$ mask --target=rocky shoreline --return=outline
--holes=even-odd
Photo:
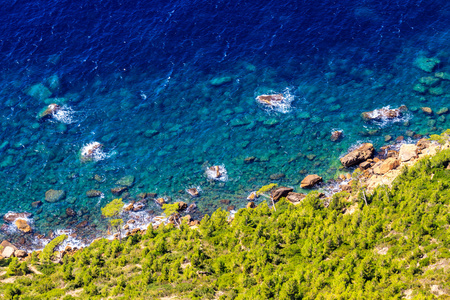
[[[326,206],[334,192],[344,191],[349,193],[347,200],[351,201],[354,180],[359,180],[359,186],[364,186],[366,191],[370,193],[378,186],[383,184],[389,186],[396,177],[400,174],[403,167],[412,165],[422,158],[435,155],[440,149],[446,149],[450,148],[449,142],[443,146],[426,138],[421,138],[415,143],[404,143],[403,138],[397,138],[395,143],[383,147],[376,151],[373,145],[369,143],[362,144],[345,155],[340,159],[342,172],[337,179],[334,179],[322,184],[322,177],[316,174],[309,174],[301,181],[300,188],[305,189],[311,189],[318,186],[325,191],[330,186],[334,186],[330,193],[319,192],[319,196]],[[126,204],[123,210],[122,218],[126,220],[123,230],[123,236],[142,233],[151,225],[155,228],[164,223],[179,224],[183,218],[188,225],[195,228],[202,216],[197,210],[194,202],[190,204],[180,201],[173,203],[178,205],[175,213],[168,217],[162,215],[158,215],[153,211],[145,211],[148,201],[153,201],[161,206],[172,200],[166,197],[160,197],[155,193],[140,193],[138,198]],[[307,194],[294,192],[294,188],[270,184],[265,191],[252,193],[248,198],[247,208],[253,208],[258,205],[254,202],[259,196],[264,196],[274,204],[284,197],[294,205],[300,204]],[[30,224],[31,213],[8,213],[3,216],[4,226],[14,226],[26,236],[41,239],[45,245],[58,234],[52,232],[47,236],[32,232]],[[5,240],[0,244],[0,259],[13,256],[23,259],[29,256],[35,248],[27,247],[27,241],[23,238],[15,245]],[[117,182],[117,186],[110,191],[118,196],[126,192],[135,179],[128,176]],[[80,245],[74,246],[69,241],[61,245],[64,249],[60,254],[70,253],[88,245],[99,238],[95,238]],[[73,241],[77,236],[77,230],[92,230],[86,220],[75,225],[75,231],[65,231]],[[46,194],[45,200],[50,202],[56,198],[62,198],[66,195],[64,191],[49,190]],[[194,198],[200,193],[195,187],[185,191]],[[75,216],[76,212],[69,208],[65,211],[68,216]],[[113,239],[119,239],[119,233],[112,235],[108,232],[108,238]],[[97,191],[88,191],[87,194],[93,194]],[[229,207],[229,211],[233,212],[234,207]]]

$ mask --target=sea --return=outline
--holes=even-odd
[[[102,217],[101,207],[119,197],[127,204],[145,198],[145,209],[122,215],[125,221],[132,218],[141,225],[164,213],[154,198],[164,198],[167,203],[182,201],[195,206],[189,213],[198,218],[219,208],[233,212],[247,205],[249,194],[270,183],[291,187],[301,193],[300,182],[307,174],[318,174],[324,178],[322,189],[332,180],[350,171],[342,168],[339,158],[361,143],[370,142],[377,148],[400,141],[407,142],[450,128],[450,117],[446,109],[450,104],[450,2],[445,0],[411,0],[237,1],[180,0],[166,1],[78,0],[10,0],[0,4],[0,98],[1,125],[0,156],[0,216],[13,212],[21,213],[33,230],[24,234],[12,223],[0,218],[0,239],[19,241],[25,247],[38,247],[58,234],[68,233],[75,242],[83,243],[108,234],[108,220]],[[394,109],[406,104],[408,110],[395,118],[363,119],[361,113],[387,108]],[[256,100],[262,95],[279,95],[280,102],[267,103]],[[336,131],[343,132],[340,139],[332,142],[331,134]],[[198,197],[191,196],[187,190],[197,188]],[[111,190],[118,187],[127,187],[115,195]],[[219,178],[210,172],[217,167],[220,171]],[[421,107],[431,107],[432,114],[423,111]],[[260,196],[255,204],[268,200]]]

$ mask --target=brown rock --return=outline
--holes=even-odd
[[[66,212],[67,216],[76,216],[76,212],[71,208],[66,208]]]
[[[235,210],[235,205],[231,205],[227,207],[227,211]]]
[[[428,139],[424,138],[423,138],[419,140],[416,145],[417,145],[418,149],[421,150],[422,150],[429,147],[431,143]]]
[[[331,141],[339,141],[337,140],[341,139],[342,135],[343,135],[343,131],[333,131],[331,134],[331,138],[330,136]]]
[[[407,111],[408,110],[406,106],[404,105],[398,108],[394,109],[383,108],[372,111],[367,112],[363,112],[361,116],[365,120],[372,120],[391,119],[401,116],[403,112]]]
[[[368,161],[366,161],[362,162],[360,165],[359,163],[359,169],[360,167],[363,171],[364,170],[370,167],[371,165],[372,164]]]
[[[145,193],[148,195],[145,195],[149,198],[156,198],[157,197],[157,193]]]
[[[39,114],[39,118],[42,120],[50,118],[54,115],[53,114],[60,110],[62,108],[58,105],[53,103],[53,104],[48,105],[48,106],[46,109],[46,110]]]
[[[14,252],[14,256],[19,258],[23,258],[28,256],[28,253],[26,251],[22,250],[17,250]]]
[[[374,163],[378,163],[380,160],[380,158],[379,157],[375,157],[373,160]]]
[[[3,217],[3,220],[6,222],[12,223],[18,218],[28,218],[32,216],[32,214],[30,213],[20,213],[8,212],[10,213],[6,213]]]
[[[14,249],[14,250],[18,250],[19,249],[8,241],[7,240],[3,240],[0,244],[0,249],[1,247],[4,248],[8,246]]]
[[[339,177],[339,179],[344,180],[346,179],[346,176],[344,174],[340,174]]]
[[[178,211],[182,211],[187,209],[188,205],[184,202],[180,201],[175,203],[179,204],[178,205]]]
[[[387,157],[390,158],[388,157],[398,158],[399,153],[398,152],[398,151],[393,150],[389,150],[387,153]]]
[[[244,159],[244,163],[248,164],[254,162],[256,159],[256,157],[252,156],[250,157],[248,157]]]
[[[305,194],[297,193],[293,192],[289,192],[287,196],[286,195],[286,199],[292,203],[297,203],[302,201],[306,196]]]
[[[128,204],[124,209],[124,211],[132,211],[134,207],[134,202],[132,202]]]
[[[353,176],[349,173],[346,173],[346,179],[351,179],[352,177]]]
[[[310,188],[314,186],[316,184],[322,181],[322,177],[319,176],[315,174],[311,175],[309,175],[304,178],[301,182],[301,188]]]
[[[400,161],[398,159],[390,157],[391,158],[388,158],[384,161],[374,167],[374,173],[381,175],[383,175],[389,171],[396,168],[400,165]]]
[[[255,208],[256,206],[254,202],[252,201],[250,202],[246,205],[247,210],[249,208]]]
[[[45,201],[52,203],[61,201],[61,200],[65,199],[66,195],[66,192],[63,190],[57,190],[49,189],[45,194]]]
[[[432,114],[433,112],[431,108],[427,107],[421,107],[421,110],[426,113],[428,114]]]
[[[116,187],[111,189],[112,194],[117,195],[119,195],[128,189],[128,188],[123,186],[121,187]]]
[[[358,164],[372,157],[374,152],[374,148],[372,144],[370,143],[364,143],[364,144],[349,153],[340,159],[341,162],[343,166],[348,167]]]
[[[193,212],[196,208],[196,207],[195,203],[191,203],[193,204],[190,204],[186,211],[189,212]]]
[[[195,188],[190,188],[186,190],[188,194],[189,194],[193,197],[198,197],[199,195],[199,193],[197,189]]]
[[[86,192],[86,196],[90,198],[98,197],[102,195],[102,192],[98,190],[90,190]]]
[[[293,191],[293,188],[285,187],[279,187],[272,191],[271,194],[273,201],[278,201],[280,198],[285,197],[291,192]]]
[[[87,226],[88,222],[86,221],[87,220],[83,221],[77,225],[76,224],[76,228],[83,228]]]
[[[351,184],[342,184],[344,185],[340,185],[341,190],[344,191],[351,193],[352,192],[352,188]]]
[[[200,225],[200,221],[198,220],[194,220],[190,222],[189,221],[189,226],[196,226]]]
[[[144,201],[140,201],[136,203],[135,202],[133,209],[134,213],[135,212],[139,211],[145,208],[146,204],[145,205]]]
[[[32,226],[28,225],[27,221],[26,221],[22,219],[17,219],[14,223],[20,231],[27,233],[31,232],[31,227]]]
[[[399,159],[403,162],[405,162],[417,157],[418,152],[418,148],[416,145],[412,144],[404,144],[402,145],[401,145],[399,153]]]
[[[227,205],[230,203],[230,200],[227,199],[223,199],[219,201],[221,202],[219,203]]]
[[[256,98],[258,102],[271,106],[278,105],[284,100],[284,98],[283,94],[273,94],[271,95],[261,95]]]
[[[402,136],[400,136],[396,138],[396,141],[399,142],[404,140],[404,137]]]

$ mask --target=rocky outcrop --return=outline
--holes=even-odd
[[[45,194],[45,201],[52,203],[58,202],[66,198],[66,192],[63,190],[57,190],[49,189]]]
[[[199,191],[195,188],[190,188],[186,190],[187,193],[193,197],[198,197],[199,195]]]
[[[382,175],[393,169],[397,168],[400,164],[400,162],[398,159],[391,157],[389,158],[388,158],[384,161],[382,161],[376,164],[373,169],[374,173],[377,174]]]
[[[115,195],[119,195],[121,194],[128,189],[127,187],[123,186],[119,187],[116,187],[111,189],[111,193]]]
[[[293,191],[293,188],[285,187],[279,187],[272,191],[271,194],[273,201],[278,201],[280,198],[285,197],[291,192]]]
[[[316,184],[322,181],[322,177],[319,176],[315,174],[313,174],[305,177],[301,182],[301,188],[311,188]]]
[[[165,204],[166,203],[164,198],[160,197],[161,198],[158,198],[154,201],[161,206]]]
[[[84,162],[93,160],[94,158],[100,154],[101,154],[103,146],[101,143],[97,142],[91,142],[83,147],[81,150],[81,160],[84,161]]]
[[[417,157],[418,153],[418,149],[417,145],[413,144],[404,144],[400,146],[399,157],[400,161],[405,162]]]
[[[374,148],[372,144],[370,143],[364,143],[364,144],[349,153],[340,159],[341,162],[344,167],[348,167],[356,165],[363,162],[372,157],[374,152]]]
[[[187,209],[188,207],[188,206],[185,202],[181,201],[175,203],[178,204],[178,211],[182,211]]]
[[[306,196],[305,194],[300,193],[290,192],[286,197],[286,199],[290,202],[294,204],[300,203]]]
[[[50,118],[61,109],[61,106],[58,105],[54,103],[49,105],[48,105],[46,109],[39,113],[38,118],[42,121]]]
[[[391,119],[399,117],[405,112],[408,110],[406,106],[404,105],[403,105],[398,108],[394,109],[390,109],[387,107],[385,107],[371,111],[367,112],[363,112],[361,115],[363,119],[367,121],[378,120],[387,119]]]

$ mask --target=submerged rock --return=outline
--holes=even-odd
[[[371,158],[374,152],[374,148],[372,144],[370,143],[364,143],[364,144],[349,153],[340,159],[341,162],[344,167],[349,167],[355,165],[356,165],[367,160],[367,159]]]
[[[61,106],[57,105],[59,104],[52,103],[45,108],[45,110],[41,111],[38,115],[38,119],[40,119],[42,121],[50,118],[57,112],[61,109]]]
[[[186,190],[187,193],[193,197],[198,197],[199,195],[199,191],[195,188],[190,188]]]
[[[428,114],[432,114],[433,112],[431,108],[427,107],[421,107],[421,110],[426,113]]]
[[[440,60],[437,58],[429,58],[423,56],[417,57],[414,62],[414,65],[418,68],[424,71],[429,73],[433,71],[436,66],[440,63]]]
[[[342,138],[343,132],[342,130],[336,130],[338,131],[334,131],[331,133],[331,137],[330,138],[332,142],[337,141]]]
[[[114,187],[116,188],[112,188],[111,191],[114,195],[119,195],[121,194],[129,188],[126,187]]]
[[[121,186],[128,187],[132,187],[134,183],[135,179],[136,178],[132,175],[128,175],[121,178],[117,181],[116,180],[116,185]]]
[[[313,174],[305,177],[301,182],[301,188],[311,188],[316,184],[322,181],[322,177],[319,176],[315,174]]]
[[[42,100],[42,101],[48,98],[52,95],[52,93],[46,86],[41,83],[40,83],[33,85],[25,90],[25,92],[27,95],[32,97],[38,100]]]
[[[214,86],[219,86],[224,84],[227,83],[231,82],[233,79],[233,78],[229,76],[226,76],[222,77],[217,77],[210,80],[210,84]]]
[[[409,109],[404,105],[403,105],[398,108],[394,109],[390,109],[386,107],[372,111],[367,112],[363,112],[361,115],[364,120],[372,120],[391,119],[396,118],[401,116],[403,112],[407,111]]]
[[[437,112],[438,115],[442,115],[448,113],[449,109],[446,107],[442,107],[444,108],[439,109]]]
[[[52,203],[58,202],[66,198],[66,192],[63,190],[57,190],[49,189],[45,194],[45,201]]]
[[[103,146],[101,143],[97,142],[91,142],[83,147],[81,150],[81,160],[84,161],[88,161],[93,160],[96,156],[97,155],[101,154],[101,149],[102,151]]]
[[[436,74],[435,72],[435,77],[440,78],[444,80],[450,80],[450,73],[446,72],[437,72]]]
[[[102,195],[102,192],[98,190],[89,190],[86,192],[86,196],[90,198],[98,197]]]

